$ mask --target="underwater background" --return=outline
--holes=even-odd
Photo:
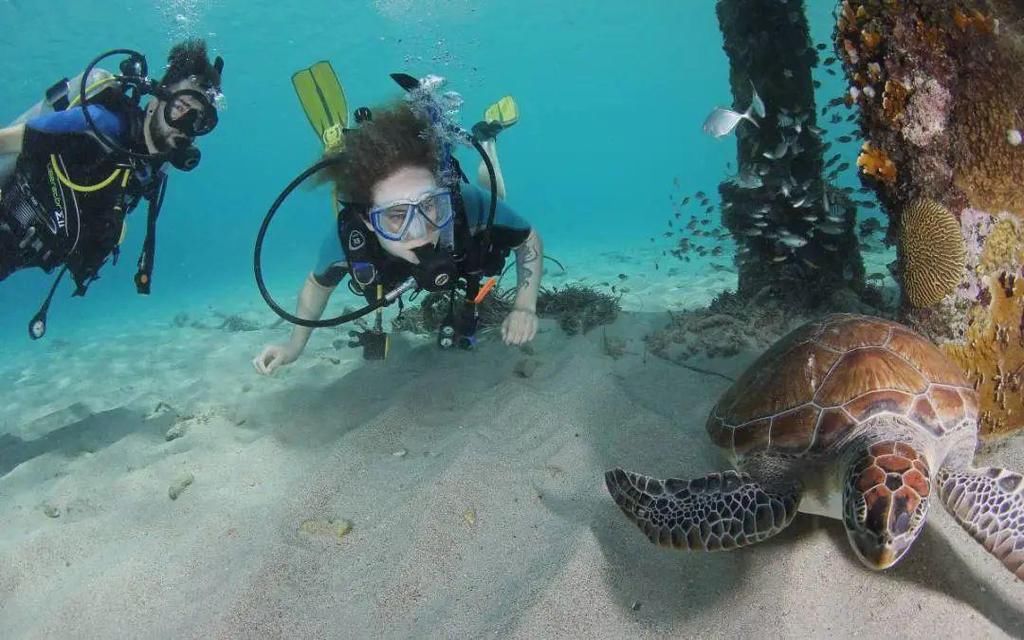
[[[821,637],[1024,638],[1021,583],[935,505],[915,547],[891,570],[869,571],[850,548],[842,521],[804,513],[773,540],[731,553],[683,553],[655,547],[621,514],[602,479],[610,468],[640,469],[660,477],[690,477],[727,468],[706,427],[714,406],[778,337],[828,309],[902,317],[927,338],[942,307],[908,309],[891,271],[897,249],[888,220],[900,221],[906,195],[927,195],[961,210],[968,250],[945,303],[1012,310],[994,335],[1024,358],[1020,321],[1024,228],[1000,219],[1015,235],[1020,257],[976,281],[981,234],[998,219],[928,187],[938,169],[912,166],[919,156],[944,169],[943,147],[893,145],[869,155],[860,145],[903,134],[876,118],[879,104],[842,98],[887,61],[842,45],[845,27],[867,43],[857,12],[885,26],[896,59],[918,32],[890,26],[933,11],[941,0],[735,0],[309,0],[293,3],[264,0],[78,0],[45,7],[27,0],[0,0],[0,127],[20,116],[58,79],[76,76],[96,56],[115,47],[140,50],[159,77],[171,46],[187,37],[205,38],[211,57],[223,55],[226,108],[214,133],[199,140],[203,161],[193,173],[172,171],[159,225],[152,295],[138,296],[132,281],[146,226],[145,205],[132,212],[118,265],[106,265],[83,299],[64,281],[50,308],[47,336],[32,342],[25,329],[57,275],[23,270],[0,282],[0,542],[0,638],[434,638],[684,638]],[[496,140],[510,205],[537,228],[547,256],[537,337],[519,348],[504,345],[497,328],[510,303],[498,293],[475,350],[439,350],[428,294],[407,301],[403,326],[387,308],[392,351],[374,362],[348,343],[351,324],[315,331],[300,359],[266,377],[255,372],[251,359],[292,331],[267,308],[253,280],[253,245],[263,217],[282,189],[322,153],[290,82],[293,72],[329,59],[346,90],[349,111],[403,97],[389,73],[438,74],[464,99],[459,122],[468,129],[500,96],[515,96],[521,119]],[[267,235],[262,269],[271,292],[289,310],[335,223],[328,188],[303,186],[282,206]],[[942,0],[949,47],[930,52],[937,68],[996,30],[986,16],[958,14],[962,0]],[[768,117],[716,140],[702,128],[716,106],[746,111],[747,77],[764,84]],[[759,50],[813,59],[815,125],[781,105],[785,98],[804,110],[808,77],[748,56]],[[782,189],[799,176],[772,136],[800,126],[816,143],[803,150],[815,188]],[[1018,437],[979,447],[976,462],[1024,470],[1024,442]],[[765,203],[787,203],[785,227],[805,235],[774,235],[746,195],[756,191]],[[761,188],[737,185],[737,157],[774,160]],[[910,182],[881,183],[861,159],[894,160]],[[838,278],[812,278],[825,251],[839,257]],[[339,286],[324,315],[363,304]],[[794,220],[811,192],[827,218]],[[999,342],[973,324],[976,333],[958,337],[984,351]],[[479,159],[471,149],[458,150],[463,169],[474,180]],[[1009,28],[1024,54],[1024,10]],[[720,6],[734,12],[725,28],[731,60],[724,50]],[[956,128],[927,130],[956,144]],[[931,110],[906,126],[936,125]],[[1006,236],[992,231],[987,244],[999,249]],[[917,247],[948,246],[925,234]],[[1019,430],[1021,413],[1007,412],[1007,424]],[[973,93],[962,91],[956,105],[972,105]],[[939,26],[917,34],[932,43]],[[842,243],[832,231],[842,213]]]
[[[735,170],[735,139],[717,140],[700,132],[704,117],[716,105],[730,106],[727,64],[713,1],[588,2],[395,0],[285,3],[259,1],[74,2],[62,7],[62,20],[43,19],[30,2],[0,0],[0,23],[8,27],[0,49],[0,122],[9,122],[34,103],[52,82],[78,74],[95,55],[113,48],[133,48],[146,53],[152,73],[157,76],[173,43],[186,36],[205,37],[212,53],[226,59],[224,87],[228,106],[215,133],[199,141],[204,160],[193,173],[172,172],[159,229],[152,295],[137,296],[131,281],[145,229],[145,205],[131,214],[119,264],[107,264],[85,298],[70,299],[71,281],[63,282],[50,312],[50,338],[127,330],[134,324],[163,321],[197,306],[258,297],[252,273],[252,246],[261,218],[280,190],[318,157],[319,145],[305,118],[290,83],[290,74],[323,58],[331,61],[345,88],[350,110],[401,96],[388,73],[438,74],[464,98],[461,123],[469,128],[493,100],[510,93],[519,103],[521,121],[498,140],[511,205],[541,231],[548,255],[596,255],[602,251],[649,252],[653,257],[629,268],[652,271],[654,258],[677,241],[662,238],[675,201],[702,189],[717,203],[717,184]],[[264,255],[266,276],[272,292],[289,308],[332,223],[328,191],[305,189],[287,201],[271,227]],[[0,346],[9,353],[39,347],[27,341],[25,328],[52,282],[53,277],[34,270],[15,274],[0,286]],[[833,27],[831,2],[806,3],[814,41],[828,41]],[[820,73],[819,105],[843,91],[841,78]],[[711,257],[697,257],[678,272],[680,281],[706,270]],[[471,178],[479,160],[471,149],[459,154]],[[327,313],[351,302],[344,294],[333,299]],[[728,266],[733,248],[730,242],[717,262]],[[586,265],[567,265],[576,276]]]

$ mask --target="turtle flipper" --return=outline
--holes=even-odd
[[[951,471],[943,469],[938,473],[939,494],[947,509],[958,523],[1020,579],[1024,579],[1024,478],[1021,474],[995,467]]]
[[[670,479],[663,481],[615,468],[605,474],[606,487],[620,509],[656,544],[682,549],[707,551],[728,550],[760,542],[778,533],[791,522],[799,507],[800,495],[798,487],[782,491],[771,491],[764,488],[746,474],[730,471],[709,474],[692,480]]]

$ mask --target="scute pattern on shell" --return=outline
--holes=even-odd
[[[708,418],[707,429],[713,442],[740,457],[755,452],[803,455],[825,453],[875,416],[887,413],[903,416],[939,438],[966,419],[978,419],[978,397],[959,368],[934,345],[901,324],[881,319],[853,314],[833,314],[800,327],[784,337],[758,358],[720,399]]]
[[[955,290],[963,276],[966,265],[966,246],[957,219],[942,204],[926,199],[919,199],[907,206],[902,213],[898,249],[899,270],[904,290],[910,303],[916,307],[921,308],[933,306]]]

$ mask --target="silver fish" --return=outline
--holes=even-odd
[[[788,247],[795,248],[800,248],[807,245],[809,241],[804,238],[792,235],[787,235],[780,238],[781,243]]]
[[[765,111],[764,104],[752,84],[753,95],[751,105],[743,114],[723,107],[716,107],[708,116],[703,125],[703,131],[717,139],[731,134],[742,120],[747,120],[759,128],[757,121],[750,114],[757,113],[760,117],[764,117]]]
[[[775,149],[769,152],[764,152],[762,155],[766,158],[773,160],[778,160],[785,156],[788,150],[789,146],[787,142],[783,141],[778,144]]]
[[[762,236],[762,231],[758,228],[751,228],[745,230],[740,233],[745,236],[751,237]]]
[[[756,126],[759,126],[755,120],[750,116],[750,109],[741,114],[729,109],[720,107],[716,107],[707,118],[703,125],[703,132],[716,138],[720,138],[732,133],[741,120],[746,119]]]
[[[751,80],[752,96],[752,100],[751,107],[758,116],[762,118],[766,117],[766,110],[763,102],[756,90],[756,88]]]
[[[818,220],[818,216],[814,215],[807,215],[802,217],[802,219],[808,222],[815,222]]]
[[[730,178],[729,181],[733,184],[742,189],[755,189],[763,186],[763,179],[759,176],[748,171],[744,171],[737,175]]]
[[[843,233],[843,229],[839,226],[834,224],[825,224],[819,226],[818,229],[822,232],[829,235],[839,235]]]

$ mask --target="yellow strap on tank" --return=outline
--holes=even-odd
[[[115,77],[111,76],[110,77],[104,78],[86,87],[86,94],[89,94],[99,87],[103,86],[105,84],[110,83],[115,81]],[[78,95],[69,103],[68,108],[76,106],[81,100],[81,95]]]
[[[117,179],[122,172],[121,168],[115,169],[105,180],[93,185],[79,185],[71,181],[61,170],[58,165],[56,154],[51,154],[51,166],[55,174],[60,182],[69,188],[77,192],[88,193],[98,191],[108,186]],[[123,184],[127,184],[128,172],[125,171]]]

